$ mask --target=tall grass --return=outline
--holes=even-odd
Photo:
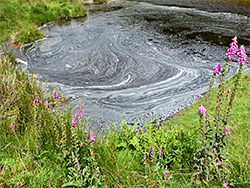
[[[117,129],[115,125],[106,130],[107,135],[100,135],[93,140],[89,139],[93,132],[85,129],[86,121],[82,115],[82,108],[80,103],[78,112],[74,114],[70,109],[66,110],[63,95],[49,92],[43,88],[32,75],[28,75],[15,61],[15,59],[11,53],[2,53],[0,60],[0,166],[0,187],[22,186],[45,187],[124,187],[197,187],[220,186],[224,182],[214,181],[203,182],[192,178],[194,161],[192,156],[198,146],[196,142],[199,136],[199,116],[197,112],[198,103],[195,103],[168,121],[161,126],[147,122],[145,126],[148,132],[140,132],[134,134],[135,126],[131,127],[124,122],[120,123],[121,131]],[[231,135],[229,134],[230,141],[226,151],[228,155],[228,160],[232,166],[229,170],[231,175],[229,180],[234,187],[250,187],[249,163],[250,121],[249,107],[250,95],[249,91],[250,83],[250,74],[244,74],[238,91],[230,118]],[[210,110],[216,110],[216,95],[218,89],[212,89]],[[234,78],[226,82],[225,88],[232,88],[234,84]],[[206,104],[206,99],[202,98],[198,104]]]
[[[0,0],[0,43],[10,38],[11,35],[17,34],[14,42],[18,45],[20,44],[33,42],[36,40],[44,37],[44,34],[39,31],[38,27],[48,22],[59,20],[67,20],[71,18],[82,16],[86,16],[86,11],[81,0],[67,1],[69,0],[55,0],[57,1],[49,0],[44,1],[36,0]]]

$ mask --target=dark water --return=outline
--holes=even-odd
[[[28,69],[36,72],[44,81],[48,81],[50,85],[59,87],[65,95],[75,98],[71,104],[75,110],[80,98],[85,109],[85,114],[96,120],[97,126],[120,122],[123,119],[130,123],[158,116],[163,119],[172,115],[182,108],[192,103],[201,94],[205,92],[212,74],[212,69],[216,62],[224,63],[225,55],[232,38],[237,35],[241,44],[245,44],[246,50],[249,56],[250,44],[250,24],[249,17],[243,14],[223,12],[214,12],[190,8],[186,8],[175,6],[163,6],[142,2],[122,1],[118,0],[102,6],[90,6],[88,18],[78,19],[62,24],[52,24],[41,29],[49,37],[34,44],[21,47],[19,57],[28,62]],[[237,69],[237,64],[234,59],[235,63],[230,63],[229,76],[233,75]]]

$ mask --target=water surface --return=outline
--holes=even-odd
[[[143,121],[157,116],[165,119],[191,103],[200,95],[205,92],[212,74],[212,68],[218,62],[224,64],[225,55],[232,38],[237,35],[241,44],[245,44],[249,56],[250,45],[250,24],[249,17],[243,14],[231,13],[220,11],[215,12],[175,6],[157,5],[145,2],[120,1],[113,1],[106,5],[98,6],[90,6],[88,17],[61,24],[51,24],[41,29],[47,35],[47,39],[21,47],[19,57],[28,62],[28,69],[36,72],[42,79],[51,85],[61,88],[63,93],[77,99],[70,102],[75,110],[80,99],[85,109],[85,114],[90,116],[98,125],[109,125],[113,122],[117,123],[124,119],[129,123],[133,123],[139,120]],[[235,59],[229,66],[229,77],[233,75],[237,69],[237,63]]]

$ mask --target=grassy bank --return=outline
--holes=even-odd
[[[65,111],[63,96],[55,91],[50,93],[42,89],[35,78],[26,74],[16,63],[13,56],[9,53],[2,53],[0,65],[0,130],[1,134],[0,141],[0,187],[30,187],[89,187],[93,186],[100,187],[189,187],[221,187],[225,180],[219,181],[212,180],[206,181],[192,176],[195,172],[193,167],[195,163],[193,155],[199,147],[199,115],[196,108],[201,104],[205,105],[205,98],[189,107],[161,126],[147,122],[145,126],[148,132],[138,132],[135,136],[133,127],[121,122],[121,132],[113,126],[107,131],[107,135],[93,136],[94,131],[85,129],[86,121],[82,113],[83,109],[80,103],[78,112]],[[250,74],[245,74],[242,79],[235,101],[230,119],[231,132],[229,136],[229,143],[227,149],[229,166],[226,181],[231,182],[230,187],[250,187],[249,162],[250,120],[249,107],[250,95],[249,91],[250,83]],[[213,89],[211,96],[211,110],[215,110],[216,102],[215,93],[219,89]],[[225,88],[233,88],[234,78],[226,83]]]
[[[17,45],[36,41],[38,39],[45,37],[43,33],[38,30],[38,27],[46,23],[57,20],[67,20],[71,18],[82,16],[86,16],[86,11],[81,0],[72,0],[74,1],[66,0],[48,0],[44,1],[38,0],[0,0],[0,43],[10,38],[10,36],[17,34],[14,41]]]

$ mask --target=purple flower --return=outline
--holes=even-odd
[[[164,179],[166,182],[166,176],[168,175],[168,171],[166,171],[166,174],[164,175]]]
[[[225,88],[225,93],[230,93],[231,91],[231,89],[227,88],[226,90]]]
[[[77,119],[79,116],[79,110],[77,110],[75,115]]]
[[[13,124],[15,123],[9,125],[11,129],[12,128],[16,128],[17,127]]]
[[[77,164],[75,164],[74,167],[75,169],[77,166]]]
[[[86,177],[85,173],[83,176]]]
[[[225,129],[225,135],[226,135],[230,134],[230,130],[229,132],[230,127],[227,127],[226,131]]]
[[[213,151],[214,155],[216,152],[215,148]]]
[[[207,116],[205,116],[204,120],[208,121],[209,119],[209,117]]]
[[[219,74],[219,73],[221,69],[221,67],[219,63],[217,64],[213,67],[213,74]]]
[[[80,171],[80,167],[77,171],[78,173]]]
[[[40,97],[35,97],[35,101],[34,99],[33,104],[35,104],[37,102],[41,103],[42,102]]]
[[[223,184],[222,182],[223,187],[228,188],[229,183],[228,182],[224,182]]]
[[[144,163],[145,159],[145,158],[143,158],[142,160]]]
[[[16,184],[18,187],[19,183],[19,182],[17,182]]]
[[[83,146],[83,142],[81,142],[80,146],[82,147]]]
[[[93,141],[95,141],[95,133],[91,134],[90,132],[90,142]]]
[[[45,101],[44,106],[48,106],[49,105],[47,101]]]
[[[83,116],[83,108],[81,104],[80,111],[81,111],[80,113],[81,119]]]
[[[162,157],[163,153],[163,152],[161,152],[160,154]]]
[[[227,50],[227,52],[226,56],[230,59],[235,56],[236,53],[238,49],[237,41],[237,37],[234,37],[232,40],[234,41],[230,44],[230,48]]]
[[[200,106],[198,109],[198,110],[201,115],[206,113],[206,108],[201,105]]]
[[[237,56],[238,54],[238,62],[242,64],[243,65],[244,65],[247,58],[247,55],[246,55],[244,46],[242,45],[239,50]]]
[[[73,118],[72,121],[72,126],[75,126],[77,124],[77,120]]]
[[[53,94],[53,98],[55,98],[53,99],[60,98],[59,93],[58,95],[57,91],[54,91]]]
[[[152,154],[154,153],[150,153],[150,156],[154,155]]]

